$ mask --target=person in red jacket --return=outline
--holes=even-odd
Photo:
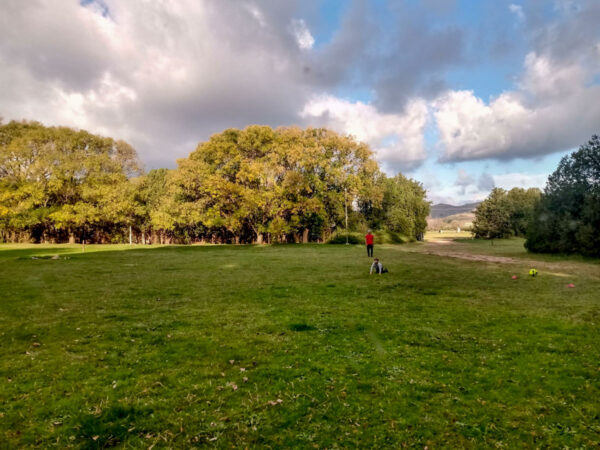
[[[367,250],[368,257],[373,257],[373,251],[374,237],[371,233],[371,230],[368,230],[367,234],[365,235],[365,239]]]

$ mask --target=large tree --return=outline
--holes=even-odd
[[[473,234],[478,238],[485,238],[489,239],[510,237],[512,233],[512,229],[510,221],[510,210],[505,190],[500,188],[494,188],[486,199],[479,204],[475,212],[475,218],[473,222]]]
[[[557,169],[550,177],[540,201],[536,208],[533,220],[528,229],[526,246],[530,251],[541,252],[577,253],[600,256],[600,139],[596,134],[590,141],[571,154],[562,158]]]
[[[129,177],[139,173],[140,169],[135,150],[127,143],[63,127],[47,127],[35,122],[11,122],[0,127],[0,225],[7,232],[24,234],[27,239],[44,240],[49,234],[59,238],[64,232],[72,242],[77,235],[82,239],[94,232],[105,232],[106,237],[113,234],[114,228],[131,224],[134,212]]]
[[[340,136],[330,130],[316,129],[280,128],[275,130],[265,126],[250,126],[243,130],[230,129],[211,137],[209,141],[200,144],[188,158],[181,159],[170,180],[172,226],[203,224],[213,236],[232,241],[262,241],[266,238],[283,241],[308,237],[325,224],[338,225],[343,221],[345,196],[350,195],[351,199],[373,195],[373,179],[378,170],[369,148],[349,137]]]
[[[342,136],[327,129],[273,128],[265,126],[251,126],[242,130],[229,129],[200,144],[188,157],[179,160],[177,170],[157,169],[142,176],[134,149],[124,142],[62,127],[46,127],[36,122],[13,122],[0,126],[0,240],[66,241],[118,242],[134,238],[139,242],[188,242],[203,240],[214,242],[303,242],[323,240],[334,230],[346,228],[345,213],[349,213],[349,224],[358,227],[366,221],[363,213],[367,211],[373,224],[413,237],[424,230],[428,206],[422,185],[401,175],[389,179],[380,172],[369,147],[349,136]]]
[[[509,191],[499,188],[494,188],[488,197],[482,202],[478,206],[475,211],[475,218],[473,222],[473,234],[478,238],[485,238],[489,239],[502,238],[507,238],[513,236],[524,236],[527,227],[532,218],[534,207],[539,198],[540,194],[539,189],[533,188],[527,190],[520,188],[514,188]]]
[[[426,218],[429,214],[430,205],[426,198],[426,192],[421,183],[405,177],[401,173],[389,178],[380,173],[376,183],[382,198],[381,202],[374,204],[369,201],[360,203],[360,208],[366,219],[369,227],[374,228],[382,228],[399,233],[409,238],[415,239],[426,230],[427,224]]]

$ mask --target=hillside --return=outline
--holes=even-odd
[[[432,205],[430,209],[430,217],[434,219],[438,218],[442,218],[458,214],[464,213],[468,213],[473,212],[480,202],[475,202],[473,203],[469,203],[462,205],[457,206],[453,205],[445,204],[441,203],[441,204]]]
[[[459,228],[462,230],[470,230],[472,226],[472,223],[476,215],[470,211],[465,213],[456,214],[445,217],[437,218],[427,217],[427,228],[429,231],[448,230],[456,230]]]

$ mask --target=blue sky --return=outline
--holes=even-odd
[[[0,20],[0,83],[12,89],[0,91],[0,115],[5,119],[34,119],[50,125],[66,125],[127,140],[134,145],[147,168],[173,167],[202,141],[226,128],[260,124],[274,126],[325,126],[368,143],[387,174],[402,172],[424,183],[432,202],[460,203],[484,199],[492,187],[542,187],[562,157],[600,131],[600,2],[595,0],[501,1],[451,0],[357,1],[243,0],[156,2],[145,3],[119,0],[41,0],[37,3],[6,0]]]

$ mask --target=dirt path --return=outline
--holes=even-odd
[[[463,251],[457,243],[452,239],[434,239],[425,242],[425,245],[418,251],[420,253],[442,257],[453,258],[471,261],[490,263],[511,264],[518,264],[533,267],[542,268],[550,275],[567,278],[578,272],[584,266],[588,266],[587,264],[567,261],[563,262],[551,262],[512,257],[490,255],[473,253]],[[600,280],[600,270],[598,275],[594,273],[590,274],[591,278]]]
[[[528,262],[523,260],[507,257],[495,256],[487,255],[466,253],[449,251],[443,251],[425,250],[423,253],[432,255],[462,259],[466,260],[487,262],[506,263],[526,263]],[[445,245],[445,243],[441,245]]]

